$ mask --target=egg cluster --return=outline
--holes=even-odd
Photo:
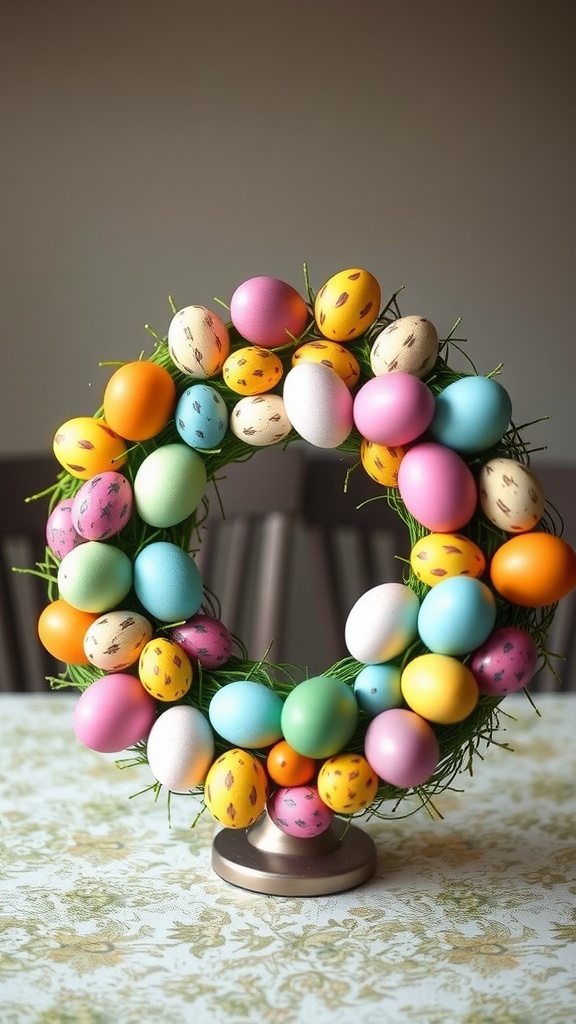
[[[45,530],[54,592],[37,625],[44,648],[68,666],[64,679],[81,689],[73,724],[78,741],[100,752],[139,751],[157,784],[173,792],[202,791],[207,809],[225,826],[245,829],[267,809],[279,828],[291,835],[315,836],[327,828],[333,815],[362,813],[380,798],[420,789],[436,778],[446,751],[447,728],[462,724],[461,746],[466,749],[485,719],[476,709],[528,684],[544,652],[541,625],[557,602],[576,585],[576,552],[549,526],[543,490],[512,425],[511,397],[495,377],[451,371],[434,325],[423,316],[401,316],[393,301],[382,309],[380,285],[369,271],[354,268],[339,272],[306,299],[289,284],[271,277],[250,278],[236,289],[230,303],[230,323],[200,304],[175,310],[166,335],[149,358],[123,364],[109,378],[98,414],[68,419],[55,433],[53,449],[61,468]],[[349,612],[344,636],[349,659],[320,675],[283,688],[234,653],[235,640],[209,604],[190,547],[205,510],[207,486],[219,469],[254,449],[296,440],[357,453],[359,464],[402,513],[414,541],[404,583],[383,582],[362,595]]]

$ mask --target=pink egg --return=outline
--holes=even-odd
[[[46,542],[53,554],[60,560],[84,540],[75,530],[72,521],[72,499],[65,499],[55,506],[48,518],[46,526]]]
[[[87,540],[104,540],[120,532],[130,519],[133,508],[133,492],[130,484],[123,474],[113,471],[107,471],[92,477],[82,485],[73,499],[71,515],[73,525],[78,534]]]
[[[398,486],[401,497],[409,513],[430,531],[444,533],[462,529],[473,517],[477,503],[477,489],[473,474],[462,458],[453,450],[434,442],[425,442],[416,445],[406,452],[400,464],[398,474]]]
[[[203,668],[212,669],[217,669],[223,666],[228,660],[232,652],[233,642],[230,632],[217,618],[202,614],[196,614],[185,623],[173,629],[170,634],[173,640],[181,646],[192,660],[200,662]]]
[[[79,741],[90,749],[103,753],[113,753],[122,751],[146,738],[155,719],[157,703],[143,687],[138,678],[126,673],[114,673],[97,678],[81,695],[75,707],[73,723],[75,735]]]
[[[305,300],[292,286],[281,280],[267,276],[259,276],[246,280],[234,291],[230,303],[230,316],[233,324],[242,336],[251,343],[266,348],[273,348],[290,344],[291,335],[297,338],[303,333],[310,316]]]
[[[469,666],[473,673],[481,693],[493,696],[501,696],[518,690],[528,685],[535,673],[539,655],[538,649],[532,638],[524,631],[515,627],[503,627],[492,633],[482,645],[473,653]]]
[[[365,736],[365,756],[371,767],[382,780],[402,789],[406,789],[421,785],[428,780],[435,770],[439,760],[439,746],[437,738],[430,724],[413,711],[400,708],[385,711],[373,718],[367,728]]]
[[[321,799],[315,787],[303,785],[294,787],[281,787],[274,792],[268,802],[268,813],[273,822],[281,831],[290,836],[304,838],[311,838],[326,831],[333,819],[334,813]]]
[[[362,436],[373,443],[389,447],[405,445],[415,440],[426,431],[433,418],[435,410],[435,401],[432,393],[425,383],[412,374],[398,371],[369,379],[360,389],[355,397],[353,412],[355,424]]]

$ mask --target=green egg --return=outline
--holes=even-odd
[[[288,694],[282,710],[281,723],[282,732],[289,745],[300,754],[317,759],[329,757],[342,750],[351,738],[357,726],[359,708],[352,689],[341,680],[324,675],[309,678],[300,683]]]
[[[134,494],[137,514],[148,524],[160,528],[167,528],[184,521],[199,507],[205,492],[207,480],[205,464],[201,455],[185,444],[175,443],[160,447],[149,454],[144,460],[137,471],[134,482]]]
[[[113,545],[98,541],[89,541],[79,545],[66,555],[60,565],[57,579],[60,597],[75,608],[85,612],[100,613],[113,609],[125,598],[132,586],[132,563],[128,555]]]

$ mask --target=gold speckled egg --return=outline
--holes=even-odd
[[[280,358],[271,350],[252,345],[238,349],[230,354],[223,365],[223,377],[226,384],[232,391],[244,396],[251,396],[266,393],[276,386],[282,377],[283,367]]]
[[[398,487],[398,470],[406,449],[400,446],[388,447],[370,441],[366,439],[362,439],[360,452],[361,462],[367,474],[376,482],[387,487]]]
[[[337,814],[353,814],[368,806],[374,800],[379,784],[378,776],[361,754],[343,753],[334,756],[325,761],[320,768],[317,780],[317,789],[322,801]]]
[[[507,532],[516,534],[526,532],[534,528],[542,517],[545,505],[545,497],[543,487],[534,472],[525,465],[515,460],[501,457],[490,460],[480,470],[478,486],[481,508],[485,515],[494,525]]]
[[[157,699],[166,702],[176,701],[185,695],[191,687],[193,670],[189,657],[183,649],[176,643],[165,638],[154,638],[147,643],[141,652],[138,668],[139,677],[144,688]]]
[[[226,827],[240,829],[246,828],[259,818],[265,808],[267,797],[267,778],[265,770],[260,761],[252,754],[239,748],[234,748],[225,752],[212,764],[205,779],[204,800],[207,808],[216,820]]]
[[[251,446],[258,447],[268,446],[285,439],[293,428],[287,417],[282,396],[273,394],[265,395],[247,396],[239,400],[234,407],[231,414],[229,423],[231,432],[239,439]]]
[[[102,472],[119,469],[126,460],[127,454],[125,441],[112,431],[103,419],[97,419],[87,416],[73,418],[62,424],[55,434],[53,444],[54,455],[60,464],[74,477],[86,480]]]
[[[360,366],[355,356],[345,347],[337,342],[325,340],[314,340],[301,345],[294,353],[292,357],[292,366],[296,366],[300,362],[304,361],[321,363],[333,369],[350,389],[354,387],[360,376]]]
[[[315,319],[321,334],[329,340],[343,343],[348,342],[364,333],[372,324],[378,316],[381,298],[380,285],[374,276],[366,270],[354,268],[339,272],[332,277],[322,286],[316,298],[314,307]]]
[[[124,610],[114,610],[101,616],[89,626],[84,637],[84,650],[89,661],[97,667],[107,672],[119,672],[137,662],[144,647],[153,635],[153,627],[145,617],[135,612]]]
[[[397,371],[406,372],[422,379],[431,371],[435,364],[438,355],[439,341],[436,328],[426,317],[412,315],[396,319],[378,334],[371,349],[370,357],[371,367],[375,376]]]
[[[467,576],[478,579],[483,575],[486,565],[484,554],[478,546],[471,539],[456,533],[431,533],[418,540],[411,550],[410,563],[415,574],[423,583],[431,587],[448,577]]]
[[[221,372],[224,363],[230,351],[230,339],[228,329],[219,316],[204,306],[198,305],[191,305],[183,308],[174,315],[168,330],[168,347],[172,361],[182,372],[196,379],[204,379],[212,377]]]

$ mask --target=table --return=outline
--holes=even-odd
[[[576,1016],[576,697],[538,695],[539,718],[524,695],[507,698],[499,738],[513,746],[514,754],[493,745],[471,779],[465,776],[466,793],[448,792],[438,801],[444,820],[432,821],[425,812],[391,822],[372,819],[364,825],[380,848],[377,873],[365,886],[338,895],[307,898],[262,896],[228,885],[210,867],[211,840],[218,826],[206,815],[190,830],[196,806],[192,797],[172,798],[170,826],[165,800],[133,793],[150,783],[148,767],[119,771],[112,758],[91,752],[77,743],[71,728],[74,695],[51,694],[0,697],[0,869],[3,897],[0,907],[0,1015],[3,1023],[133,1024],[189,1021],[212,1024],[259,1021],[267,1024],[403,1022],[426,1024],[566,1024]]]

